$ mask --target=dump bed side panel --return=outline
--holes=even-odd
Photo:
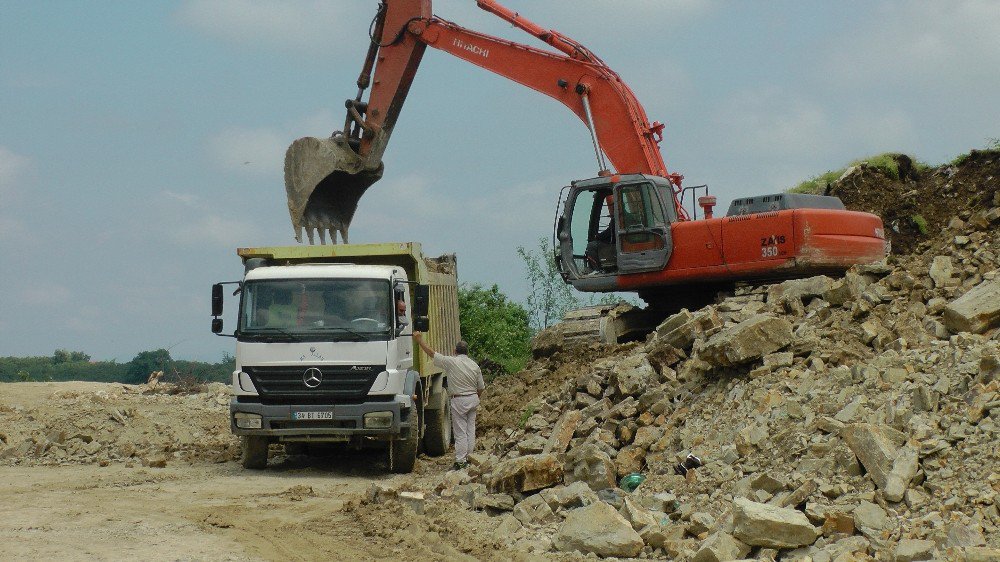
[[[428,284],[430,293],[429,306],[430,329],[427,335],[427,343],[434,350],[450,355],[461,338],[459,319],[457,280],[455,273],[443,273],[428,271],[426,280],[421,281]],[[417,359],[415,367],[424,375],[439,373],[441,369],[434,367],[429,358],[415,346],[415,351]]]

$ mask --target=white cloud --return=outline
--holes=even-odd
[[[447,221],[460,214],[462,210],[451,189],[441,187],[437,180],[425,173],[413,172],[400,177],[396,176],[383,179],[371,186],[359,202],[359,209],[352,224],[357,230],[376,232],[390,224],[394,228],[410,230],[424,224]]]
[[[209,140],[209,153],[216,164],[225,169],[247,175],[253,176],[282,177],[284,152],[294,138],[271,129],[263,128],[233,128],[218,134]]]
[[[323,138],[331,135],[334,131],[342,128],[346,112],[342,110],[335,111],[328,108],[324,108],[311,114],[297,119],[295,123],[288,128],[288,136],[296,135],[295,138],[303,136],[314,136]]]
[[[187,0],[174,15],[181,23],[213,36],[240,45],[275,47],[288,50],[329,50],[332,57],[339,57],[344,46],[363,44],[371,21],[375,14],[375,3],[369,0],[273,0],[265,3],[249,0]],[[524,16],[545,27],[563,31],[592,28],[594,20],[625,30],[638,28],[662,30],[666,27],[676,28],[712,10],[719,4],[713,0],[633,0],[626,2],[603,0],[564,0],[541,3],[522,0],[518,2],[506,2],[507,7],[516,11],[524,8]],[[490,33],[507,24],[479,9],[472,0],[440,0],[433,3],[434,14],[474,30]],[[535,40],[524,35],[519,41],[535,44]]]
[[[914,119],[902,110],[889,108],[884,111],[875,113],[869,110],[855,112],[831,133],[838,136],[844,146],[850,146],[859,153],[856,156],[889,151],[902,152],[913,149],[918,140],[918,129]]]
[[[3,146],[0,146],[0,197],[7,197],[13,195],[17,189],[17,183],[29,168],[31,164],[30,159],[14,152]]]
[[[22,303],[29,306],[48,307],[60,307],[69,302],[72,295],[69,289],[65,286],[45,280],[36,280],[29,286],[20,291],[19,298]]]
[[[722,138],[728,146],[728,152],[749,153],[764,157],[807,155],[821,152],[827,148],[830,123],[822,108],[810,101],[776,89],[772,88],[741,92],[731,97],[717,112],[714,119],[717,129],[727,131]]]
[[[170,190],[166,190],[161,193],[169,199],[179,202],[186,207],[197,208],[199,203],[200,198],[196,195],[187,193],[178,193]]]
[[[677,27],[712,11],[719,3],[713,0],[630,0],[626,2],[618,0],[549,0],[545,2],[534,0],[504,0],[503,5],[544,28],[560,31],[586,44],[583,36],[576,37],[570,30],[593,29],[594,21],[599,21],[606,28],[613,26],[626,26],[631,29],[654,27],[662,31],[667,27]],[[485,25],[483,21],[503,21],[481,11],[473,1],[459,0],[447,0],[434,3],[434,13],[468,28],[479,30]],[[524,35],[519,30],[513,33]],[[615,31],[627,31],[623,28]]]
[[[182,244],[198,246],[210,246],[233,247],[244,245],[253,233],[252,225],[240,220],[211,214],[191,218],[187,224],[175,223],[168,226],[166,234],[170,239]]]
[[[995,83],[997,73],[992,71],[1000,62],[1000,10],[994,0],[964,0],[948,2],[897,2],[881,4],[878,17],[837,37],[835,45],[827,50],[831,55],[824,72],[832,82],[848,87],[873,81],[934,86],[957,80],[968,85],[969,78],[978,76]]]
[[[188,0],[175,13],[179,21],[205,33],[244,46],[267,46],[293,50],[323,50],[342,45],[355,43],[366,37],[368,23],[375,13],[374,4],[370,2],[352,2],[321,0],[274,0],[266,2],[257,2],[249,0]]]

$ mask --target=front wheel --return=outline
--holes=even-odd
[[[423,442],[425,452],[431,456],[440,456],[446,453],[451,443],[451,419],[450,408],[447,400],[445,400],[441,408],[434,410],[427,410],[425,415],[426,419],[425,434]]]
[[[391,472],[400,474],[412,472],[416,461],[419,438],[418,418],[415,412],[411,416],[415,418],[409,428],[403,431],[402,439],[394,439],[389,442],[389,454],[390,468]]]
[[[246,435],[240,436],[241,448],[241,462],[243,467],[247,469],[262,469],[266,468],[268,455],[269,441],[266,436]]]

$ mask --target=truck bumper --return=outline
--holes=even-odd
[[[298,440],[315,440],[320,441],[334,437],[366,436],[384,439],[390,439],[400,434],[402,430],[410,427],[415,416],[411,403],[403,396],[394,401],[372,402],[357,404],[315,405],[268,405],[257,403],[238,402],[234,397],[230,403],[230,423],[232,433],[236,435],[260,435]],[[392,414],[392,420],[388,427],[366,428],[364,421],[365,413],[388,412]],[[251,429],[237,427],[235,417],[237,413],[260,415],[262,427]],[[322,412],[331,417],[324,419],[297,420],[296,414],[303,412]]]

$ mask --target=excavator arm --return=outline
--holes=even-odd
[[[687,217],[678,199],[682,175],[668,173],[658,147],[664,125],[650,121],[630,88],[605,63],[580,44],[555,31],[542,28],[491,0],[478,0],[478,5],[557,49],[555,53],[476,32],[430,14],[431,0],[382,0],[369,34],[372,41],[358,83],[358,95],[348,102],[344,129],[328,139],[299,138],[288,150],[285,169],[289,208],[298,241],[304,227],[312,243],[314,228],[325,243],[324,231],[329,231],[333,242],[338,230],[346,243],[347,230],[363,191],[382,176],[382,157],[426,46],[441,50],[558,100],[580,118],[590,129],[601,175],[639,173],[668,177],[675,190],[674,202],[680,217]],[[371,89],[367,101],[362,98],[370,83]],[[615,170],[607,170],[605,155]]]

